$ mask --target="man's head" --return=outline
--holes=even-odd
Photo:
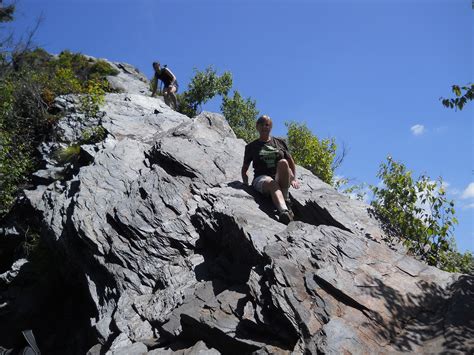
[[[153,62],[153,63],[152,65],[155,70],[156,71],[160,69],[160,63],[158,62]]]
[[[262,138],[262,136],[267,136],[269,135],[272,128],[272,122],[271,118],[267,115],[263,115],[258,118],[258,119],[256,123],[256,128]]]

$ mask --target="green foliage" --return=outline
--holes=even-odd
[[[60,150],[56,153],[56,157],[57,161],[61,164],[64,164],[73,162],[77,160],[80,154],[80,145],[78,144],[73,144]]]
[[[468,274],[474,274],[474,257],[471,252],[468,251],[463,254],[457,251],[456,245],[453,238],[450,241],[450,247],[448,251],[440,255],[439,266],[442,269],[449,272],[458,272]]]
[[[454,226],[458,222],[455,217],[454,202],[447,199],[442,179],[440,178],[436,181],[431,181],[429,177],[422,175],[417,180],[413,179],[411,171],[407,171],[405,166],[388,157],[386,163],[382,163],[377,176],[382,179],[384,187],[371,187],[375,197],[371,204],[379,215],[389,228],[393,235],[404,237],[404,243],[413,254],[431,265],[447,269],[449,255],[453,255],[452,235]]]
[[[188,90],[182,93],[177,95],[178,105],[178,111],[190,117],[192,117],[201,112],[202,105],[217,95],[227,95],[232,86],[232,76],[230,72],[225,72],[220,77],[212,67],[209,67],[202,71],[195,69],[195,74],[188,86]]]
[[[81,144],[92,144],[97,143],[104,140],[107,134],[107,132],[105,128],[101,126],[98,126],[87,129],[82,134],[81,140]]]
[[[100,110],[100,106],[105,102],[105,91],[103,82],[96,80],[89,80],[86,84],[84,89],[86,94],[80,97],[80,105],[79,107],[80,111],[84,113],[86,119],[92,118],[97,116]]]
[[[287,138],[288,136],[288,145],[293,158],[297,164],[302,166],[309,170],[325,182],[333,185],[336,154],[337,147],[334,138],[323,139],[321,140],[310,131],[306,124],[302,124],[294,122],[287,122],[286,125],[288,129]]]
[[[18,137],[18,135],[13,135],[3,130],[0,125],[0,216],[7,212],[14,200],[17,189],[27,180],[27,173],[31,171],[33,163],[27,143],[22,141],[15,141]]]
[[[75,75],[71,67],[55,67],[54,72],[51,83],[43,89],[49,94],[47,103],[51,104],[56,96],[65,94],[74,93],[79,93],[83,91],[82,83],[80,81]]]
[[[35,48],[37,49],[27,51],[15,52],[12,54],[15,70],[18,71],[22,69],[46,67],[53,60],[53,56],[48,53],[43,49],[39,48]]]
[[[114,76],[120,73],[119,72],[119,71],[113,68],[110,64],[103,60],[98,59],[92,66],[91,65],[89,72],[91,77],[94,77],[98,79],[102,78],[106,76]]]
[[[241,96],[238,91],[234,91],[234,96],[232,97],[224,96],[221,106],[221,110],[237,137],[243,139],[248,143],[258,138],[258,134],[255,128],[256,122],[259,112],[256,108],[256,101],[249,98],[244,100]]]
[[[349,196],[354,199],[360,201],[365,201],[368,197],[367,190],[368,186],[364,183],[349,185],[349,179],[345,178],[340,178],[335,181],[333,185],[335,189],[344,194]]]
[[[80,54],[67,51],[62,52],[57,58],[40,49],[12,54],[13,61],[8,70],[0,71],[0,216],[8,211],[18,191],[27,180],[30,173],[35,170],[35,149],[40,142],[44,141],[51,132],[58,119],[50,111],[56,97],[65,94],[80,94],[80,109],[87,119],[97,116],[105,98],[105,92],[110,91],[104,76],[113,75],[117,72],[105,61],[95,61]],[[72,148],[72,151],[63,153],[63,160],[69,160],[76,148]],[[91,140],[99,139],[102,134],[98,131],[91,134]]]
[[[457,109],[462,110],[468,101],[472,101],[474,97],[474,84],[468,84],[468,85],[461,87],[457,85],[452,85],[452,91],[457,97],[450,99],[441,98],[442,103],[445,107],[449,108],[453,108]]]

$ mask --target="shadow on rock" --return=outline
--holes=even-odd
[[[259,208],[263,212],[276,221],[278,221],[276,209],[273,204],[270,197],[267,197],[256,191],[251,186],[243,184],[243,183],[237,180],[232,182],[228,183],[228,186],[235,189],[244,191],[253,197]]]
[[[378,325],[370,324],[383,337],[390,340],[391,345],[399,351],[414,351],[422,347],[428,353],[439,353],[448,351],[459,351],[466,354],[473,350],[474,342],[474,275],[463,275],[446,290],[436,284],[422,281],[417,284],[424,293],[417,295],[409,294],[403,295],[398,291],[379,280],[372,280],[377,286],[368,289],[371,296],[380,298],[385,300],[385,306],[390,315],[388,320],[383,318],[379,315],[375,315],[375,319]]]

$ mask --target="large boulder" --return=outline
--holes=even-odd
[[[25,192],[24,206],[35,217],[33,222],[60,267],[62,288],[73,284],[80,295],[71,307],[78,306],[75,323],[64,319],[65,329],[87,330],[88,337],[78,338],[71,334],[55,339],[62,346],[50,347],[48,354],[67,349],[66,353],[149,354],[282,353],[331,353],[464,352],[472,350],[474,338],[472,312],[473,277],[447,273],[426,265],[407,255],[401,246],[386,244],[383,229],[367,205],[344,196],[300,166],[296,169],[302,188],[290,191],[297,220],[287,226],[278,222],[272,203],[239,181],[245,143],[236,137],[223,116],[206,111],[193,119],[172,111],[158,98],[151,98],[131,66],[117,65],[122,74],[113,83],[126,92],[107,95],[101,118],[98,122],[107,132],[106,140],[82,147],[75,168],[59,174],[52,153],[57,142],[52,142],[41,150],[49,162],[42,174],[49,177],[34,189]],[[57,99],[65,115],[57,129],[63,145],[75,141],[88,122],[77,123],[73,97]],[[28,262],[23,260],[13,264],[10,271],[0,275],[0,283],[10,294],[20,287],[11,280],[21,277],[21,269],[28,270]],[[3,317],[14,320],[15,311]]]

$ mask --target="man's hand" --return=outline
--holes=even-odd
[[[291,186],[296,189],[299,189],[300,185],[298,180],[296,178],[291,181]]]
[[[243,184],[248,186],[248,176],[247,172],[249,167],[249,164],[246,164],[244,163],[241,170],[241,175],[243,183]]]

